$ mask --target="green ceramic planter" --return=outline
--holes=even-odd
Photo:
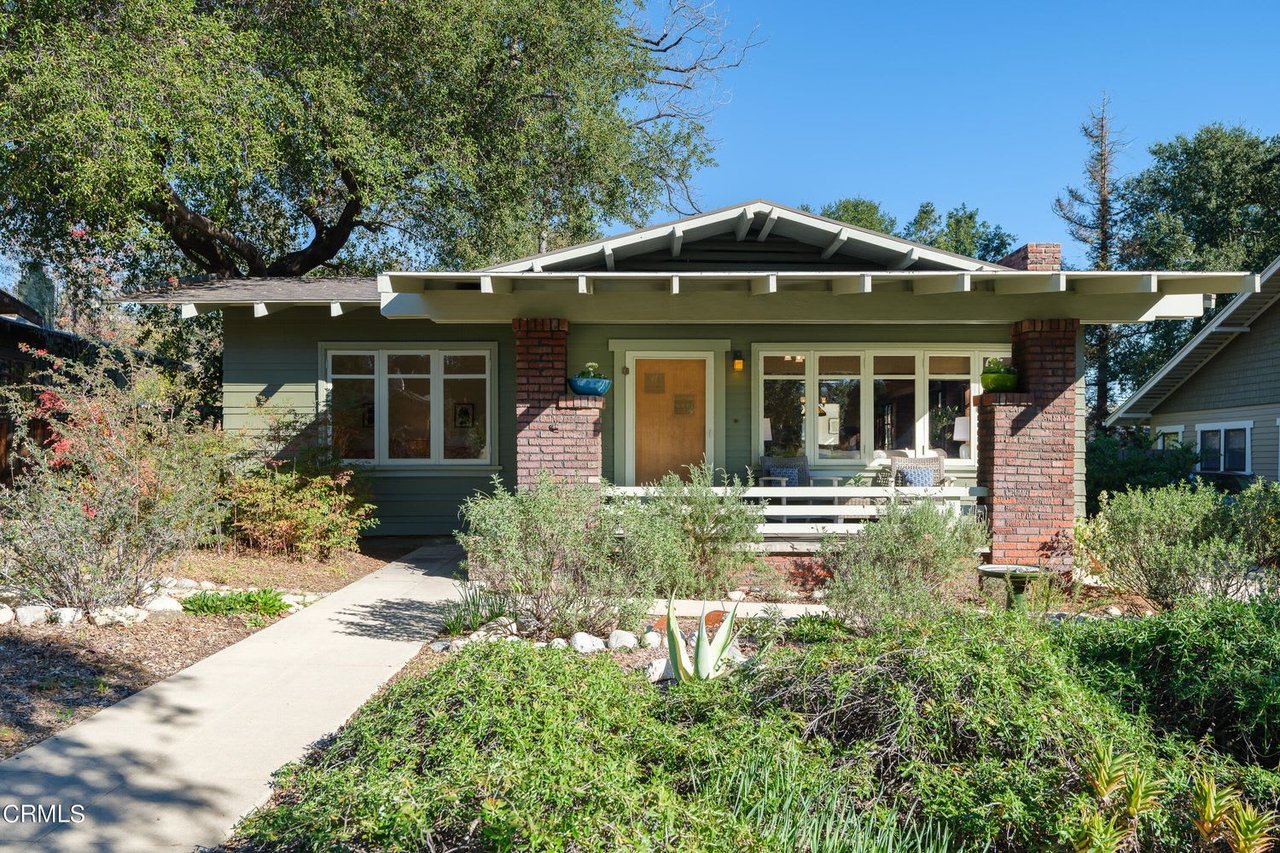
[[[1017,390],[1019,376],[1015,373],[989,373],[985,372],[980,375],[980,381],[984,391],[991,392],[1011,392]]]

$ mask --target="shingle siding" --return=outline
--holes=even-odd
[[[1161,428],[1171,426],[1183,426],[1182,441],[1195,448],[1197,440],[1197,427],[1201,425],[1234,422],[1253,422],[1250,437],[1251,473],[1275,481],[1280,475],[1280,427],[1275,423],[1280,416],[1280,403],[1253,406],[1233,407],[1209,410],[1175,412],[1162,410],[1158,415],[1152,418],[1153,433],[1159,432]]]
[[[1252,324],[1249,332],[1240,335],[1229,343],[1167,398],[1155,407],[1152,414],[1161,416],[1173,412],[1203,411],[1221,408],[1251,406],[1262,404],[1280,403],[1280,309],[1273,305]]]

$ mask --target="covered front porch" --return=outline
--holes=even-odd
[[[848,532],[874,520],[887,501],[911,496],[985,514],[992,526],[992,561],[1069,568],[1072,522],[1084,510],[1083,324],[1136,322],[1199,315],[1207,295],[1257,289],[1257,277],[1241,273],[1063,272],[1057,244],[1029,244],[997,262],[962,257],[762,200],[470,272],[391,272],[378,277],[382,316],[392,320],[428,319],[437,324],[511,323],[515,339],[516,485],[532,482],[543,471],[635,489],[704,459],[732,474],[753,476],[753,497],[768,502],[767,531],[776,542],[814,541],[827,532]],[[608,398],[579,398],[567,392],[564,381],[589,361],[599,364],[615,383]],[[978,377],[989,359],[1009,364],[1019,372],[1015,393],[984,393]],[[931,459],[932,472],[904,471],[903,459]]]

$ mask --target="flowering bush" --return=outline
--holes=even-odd
[[[373,505],[366,501],[354,483],[354,472],[332,457],[311,455],[286,461],[273,460],[235,480],[229,487],[231,535],[242,544],[268,552],[310,556],[324,559],[336,551],[356,550],[359,535],[376,524]]]
[[[0,389],[0,400],[15,426],[13,488],[0,490],[0,584],[16,586],[31,598],[52,605],[84,608],[136,603],[176,556],[214,533],[225,510],[219,497],[239,450],[220,430],[197,419],[188,394],[158,370],[130,355],[96,349],[82,361],[63,360],[36,350],[45,367],[31,384]]]

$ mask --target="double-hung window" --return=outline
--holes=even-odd
[[[492,349],[441,349],[404,346],[381,348],[330,348],[326,353],[326,396],[331,444],[343,459],[391,466],[490,464],[492,460],[491,379]]]
[[[1252,421],[1196,425],[1199,458],[1198,471],[1210,473],[1226,473],[1251,474],[1251,441]]]

